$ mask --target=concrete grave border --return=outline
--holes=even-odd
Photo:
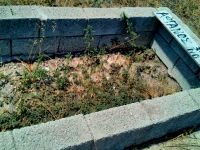
[[[186,128],[195,126],[200,124],[200,88],[187,90],[175,94],[152,99],[153,100],[146,100],[139,103],[134,103],[97,112],[86,115],[82,115],[82,114],[58,120],[22,128],[0,133],[0,150],[23,150],[27,149],[32,150],[42,150],[46,149],[51,150],[92,150],[122,150],[127,147],[145,142]]]
[[[11,61],[20,58],[26,60],[30,51],[28,48],[34,47],[34,53],[37,54],[42,49],[48,54],[64,53],[68,51],[75,51],[84,47],[73,47],[81,44],[76,43],[83,43],[83,30],[87,24],[93,25],[94,30],[93,34],[96,38],[94,45],[100,47],[104,45],[112,45],[112,39],[117,37],[119,41],[123,41],[124,32],[121,27],[121,12],[125,12],[133,24],[134,31],[141,35],[137,43],[138,46],[145,46],[153,48],[158,56],[167,67],[170,75],[181,85],[184,91],[170,95],[143,101],[139,103],[135,103],[85,115],[78,115],[32,126],[0,133],[0,149],[20,150],[27,149],[48,149],[93,150],[120,150],[126,147],[139,144],[185,128],[194,126],[200,124],[200,87],[200,68],[179,43],[175,37],[157,20],[153,12],[161,10],[167,10],[193,39],[200,45],[200,41],[196,35],[174,14],[167,8],[71,8],[55,8],[35,6],[0,6],[0,42],[1,62]],[[34,43],[35,39],[43,42],[38,45]],[[24,24],[28,27],[24,30]]]

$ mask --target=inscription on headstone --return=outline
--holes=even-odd
[[[192,38],[184,29],[172,16],[169,12],[164,10],[165,11],[160,11],[154,12],[155,15],[158,19],[164,26],[172,35],[178,42],[183,48],[183,49],[187,51],[190,56],[194,59],[199,66],[200,66],[200,45],[196,42]]]

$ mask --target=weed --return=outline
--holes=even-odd
[[[130,23],[129,19],[125,13],[123,12],[121,15],[122,21],[123,19],[124,28],[126,32],[126,35],[127,33],[130,37],[130,39],[128,41],[129,46],[133,47],[132,48],[136,47],[136,44],[135,43],[138,36],[137,35],[133,30],[133,26],[131,22]]]
[[[84,30],[85,31],[84,38],[86,47],[85,50],[85,54],[92,56],[96,55],[97,54],[97,50],[93,47],[92,48],[92,44],[94,41],[94,37],[92,35],[92,26],[88,25]]]

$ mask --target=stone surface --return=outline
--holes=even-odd
[[[135,31],[138,32],[152,31],[156,31],[157,29],[158,22],[153,13],[156,9],[151,7],[124,7],[121,9],[121,13],[123,13],[124,12],[129,19],[132,24]]]
[[[153,33],[155,32],[141,32],[137,33],[138,37],[135,43],[137,46],[142,47],[148,47],[146,48],[150,47],[150,45],[152,41],[155,34]]]
[[[10,42],[9,40],[0,40],[0,55],[3,56],[11,56]]]
[[[71,117],[70,117],[58,120],[29,127],[18,129],[13,130],[13,134],[15,141],[16,148],[21,150],[23,149],[36,150],[34,149],[41,150],[45,149],[52,150],[59,150],[63,149],[68,150],[91,150],[94,148],[93,145],[92,137],[85,121],[83,117],[83,115],[79,115]]]
[[[200,81],[195,74],[193,74],[192,70],[186,65],[182,59],[179,59],[175,65],[173,69],[169,70],[169,76],[170,74],[173,78],[177,79],[176,80],[180,85],[183,89],[188,89],[200,87]]]
[[[183,134],[178,136],[171,139],[170,139],[163,141],[159,141],[158,143],[154,143],[148,147],[142,148],[142,150],[199,150],[200,144],[200,129],[196,129],[198,130],[195,130],[195,132],[188,134],[190,135],[185,135]]]
[[[158,30],[158,32],[162,37],[163,38],[168,42],[166,43],[170,43],[170,42],[173,38],[171,34],[161,25],[160,26]]]
[[[10,34],[9,36],[8,31],[9,27],[8,26],[10,23],[7,19],[11,18],[12,16],[10,8],[7,6],[0,6],[0,19],[1,17],[0,24],[0,28],[1,26],[0,31],[0,39],[5,39],[10,38]]]
[[[175,39],[171,42],[170,47],[171,45],[171,47],[181,58],[194,73],[197,73],[200,69],[200,68],[193,59],[194,58],[191,58],[187,52],[181,47]]]
[[[37,37],[39,36],[40,21],[39,18],[36,13],[31,7],[32,6],[9,6],[12,16],[6,18],[6,19],[4,22],[3,29],[4,27],[4,32],[8,33],[7,34],[6,37],[9,38],[13,39],[18,38]],[[3,36],[2,38],[4,38]]]
[[[39,52],[46,53],[50,53],[48,54],[55,53],[56,53],[58,48],[59,40],[58,38],[54,37],[50,38],[42,38],[24,39],[17,39],[12,41],[12,54],[15,55],[31,55],[38,54]]]
[[[120,14],[121,16],[120,8],[85,8],[83,9],[87,17],[88,21],[88,25],[92,27],[92,35],[106,35],[115,34],[119,34],[123,33],[124,29],[123,28],[122,20]]]
[[[89,114],[85,116],[86,120],[87,120],[92,133],[94,137],[95,145],[98,150],[109,150],[113,149],[118,150],[124,149],[126,147],[134,144],[138,144],[144,142],[145,136],[147,136],[146,134],[151,128],[152,123],[149,118],[147,114],[144,110],[140,103],[136,103],[132,104],[119,107],[113,108],[107,110]]]
[[[161,98],[154,98],[153,100],[149,100],[141,102],[141,104],[147,112],[154,124],[153,128],[148,133],[148,137],[152,137],[149,139],[152,139],[160,137],[167,134],[168,133],[172,133],[185,128],[194,126],[199,124],[200,122],[200,114],[198,113],[200,108],[196,104],[186,90],[172,95],[160,97]]]
[[[175,37],[176,41],[183,47],[185,51],[187,51],[190,56],[193,57],[193,58],[200,68],[200,53],[198,49],[200,48],[200,39],[190,30],[188,26],[181,21],[180,18],[179,18],[168,9],[170,8],[162,8],[162,7],[158,9],[160,12],[168,13],[164,18],[162,14],[161,16],[161,20],[168,22],[170,19],[171,21],[171,22],[167,24],[163,24],[168,28],[169,31],[175,33],[171,36]],[[174,27],[175,23],[176,25],[174,29]],[[175,32],[174,31],[175,29]]]
[[[6,132],[0,132],[0,150],[15,150],[15,143],[13,139],[12,132],[8,131]]]
[[[200,88],[195,88],[197,89],[193,89],[188,91],[190,95],[197,104],[198,104],[198,105],[200,109]]]
[[[13,59],[9,56],[0,56],[0,65],[3,63],[9,62]]]
[[[85,44],[86,40],[83,38],[85,37],[64,37],[60,38],[60,40],[59,49],[57,53],[60,54],[70,52],[77,52],[84,51],[86,48],[86,42]],[[92,37],[95,39],[91,42],[91,47],[96,48],[98,47],[100,38],[99,36],[94,36],[96,37]]]
[[[62,7],[38,7],[39,11],[43,18],[41,25],[41,29],[40,34],[41,37],[62,36],[75,36],[84,35],[84,29],[86,28],[87,24],[87,18],[82,8]]]
[[[172,69],[174,65],[178,59],[179,57],[168,44],[159,34],[156,34],[152,43],[151,49],[152,48],[153,48],[157,55],[168,68],[168,69]]]

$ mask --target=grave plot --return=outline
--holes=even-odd
[[[1,54],[0,81],[0,130],[4,132],[0,136],[4,144],[7,138],[12,138],[11,142],[2,146],[7,147],[15,147],[20,150],[28,147],[32,149],[49,149],[65,149],[69,148],[76,149],[123,149],[128,146],[140,144],[149,140],[161,137],[169,133],[199,124],[199,89],[200,85],[199,48],[199,40],[182,21],[166,8],[90,8],[41,7],[37,6],[1,6],[0,35],[0,50]],[[50,144],[51,136],[57,141]]]

